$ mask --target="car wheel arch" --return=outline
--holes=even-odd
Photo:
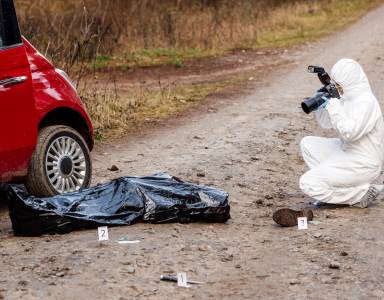
[[[54,109],[50,111],[46,114],[44,116],[40,121],[38,126],[39,132],[43,128],[54,125],[63,125],[68,126],[74,129],[79,132],[86,142],[88,146],[90,151],[92,150],[93,146],[93,141],[92,134],[88,125],[85,119],[80,113],[75,110],[68,107],[60,107]]]

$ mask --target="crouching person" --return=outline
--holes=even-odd
[[[321,127],[334,129],[338,136],[337,138],[330,138],[307,136],[300,143],[303,158],[310,170],[300,177],[300,187],[302,192],[319,203],[347,205],[356,207],[365,208],[372,204],[378,197],[384,188],[383,184],[374,184],[381,172],[384,159],[384,125],[382,113],[378,102],[372,92],[367,77],[359,64],[351,59],[340,59],[331,70],[331,77],[338,89],[341,99],[329,99],[315,112],[317,120]],[[275,213],[274,220],[281,225],[289,226],[288,221],[297,223],[297,217],[308,215],[308,210],[297,212],[288,209],[284,209]]]

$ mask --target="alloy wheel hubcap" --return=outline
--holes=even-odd
[[[79,144],[73,139],[70,137],[64,136],[57,138],[49,147],[46,156],[46,172],[50,183],[55,190],[59,193],[71,192],[79,190],[83,185],[86,175],[87,168],[85,156],[83,151]]]
[[[71,158],[66,156],[62,158],[60,162],[60,169],[61,173],[65,176],[69,176],[72,173],[73,169],[73,163]]]

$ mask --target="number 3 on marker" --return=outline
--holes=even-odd
[[[299,230],[308,229],[307,217],[299,217],[298,220],[298,228]]]

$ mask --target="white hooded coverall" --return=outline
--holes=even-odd
[[[318,201],[323,203],[353,205],[359,202],[367,193],[370,186],[380,175],[384,158],[384,125],[382,113],[377,100],[371,90],[367,77],[359,64],[351,59],[340,59],[331,70],[331,78],[342,87],[344,93],[340,99],[331,99],[326,107],[314,112],[321,127],[326,128],[333,128],[338,134],[339,138],[328,138],[308,136],[302,139],[301,146],[303,157],[310,170],[300,178],[300,187],[305,194]]]

